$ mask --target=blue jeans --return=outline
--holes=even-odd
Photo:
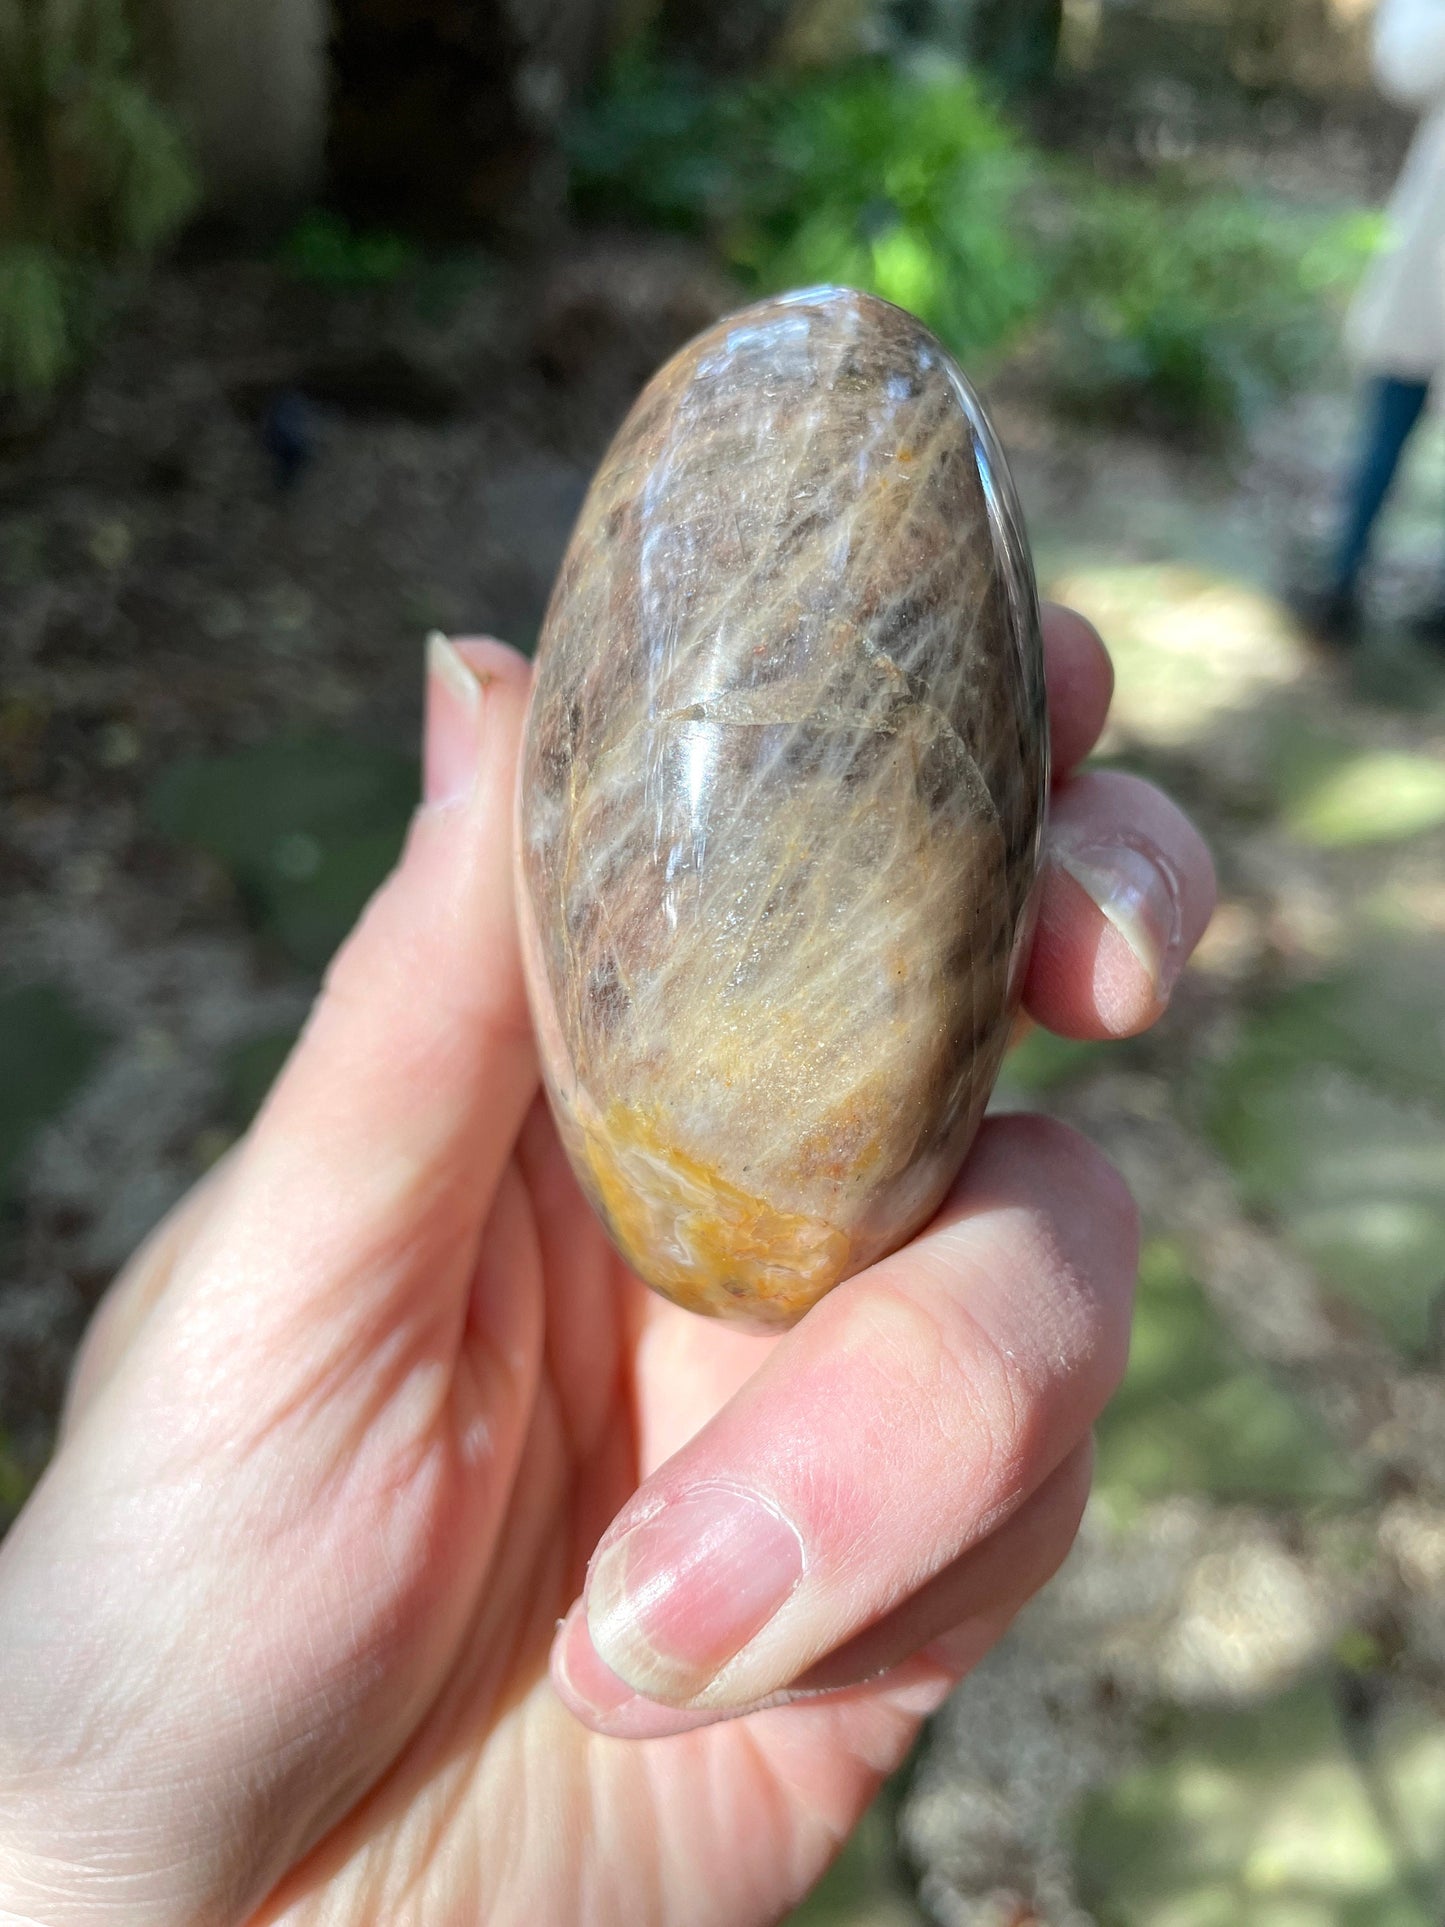
[[[1334,558],[1333,583],[1341,592],[1352,593],[1368,552],[1373,529],[1394,479],[1405,447],[1423,412],[1429,392],[1429,382],[1387,376],[1375,379],[1367,393],[1364,435],[1359,458],[1347,498],[1345,522]]]

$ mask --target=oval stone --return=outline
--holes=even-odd
[[[693,342],[653,379],[622,426],[588,493],[546,616],[525,745],[519,807],[519,891],[529,985],[553,1110],[576,1174],[627,1261],[646,1282],[684,1306],[765,1329],[790,1325],[829,1288],[899,1245],[934,1213],[974,1137],[1004,1052],[1025,962],[1047,789],[1047,729],[1036,589],[1020,511],[999,445],[972,390],[941,344],[913,317],[868,295],[826,288],[770,300],[726,320]]]

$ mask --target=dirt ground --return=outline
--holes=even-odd
[[[1134,1365],[1100,1437],[1100,1482],[1078,1550],[1059,1580],[951,1704],[807,1919],[978,1927],[1437,1927],[1445,1891],[1445,749],[1445,663],[1407,639],[1403,617],[1436,590],[1445,555],[1445,437],[1429,431],[1391,526],[1369,643],[1347,661],[1308,648],[1274,595],[1294,546],[1323,532],[1351,414],[1347,395],[1314,395],[1275,415],[1231,463],[1054,419],[1005,371],[994,392],[1048,586],[1088,611],[1116,649],[1119,700],[1105,754],[1166,782],[1202,820],[1220,862],[1222,910],[1158,1035],[1107,1050],[1033,1037],[1010,1064],[1000,1102],[1042,1105],[1086,1129],[1121,1163],[1143,1203],[1148,1235]],[[671,248],[637,242],[569,254],[539,282],[494,263],[457,263],[403,289],[327,294],[257,260],[196,259],[130,292],[95,373],[46,426],[5,423],[0,472],[0,1509],[13,1509],[45,1460],[68,1360],[90,1305],[139,1237],[241,1129],[312,995],[318,968],[389,858],[413,793],[424,633],[493,631],[529,646],[589,471],[639,379],[727,299],[708,269]]]

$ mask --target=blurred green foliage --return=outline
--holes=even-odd
[[[833,280],[866,289],[911,309],[964,354],[991,348],[1021,327],[1043,298],[1041,271],[1017,236],[1013,215],[1028,169],[1021,144],[974,79],[952,66],[872,64],[805,76],[774,76],[723,85],[634,56],[619,64],[609,88],[572,132],[575,205],[585,216],[635,219],[708,236],[741,279],[760,292]]]
[[[1206,1493],[1223,1502],[1289,1506],[1331,1503],[1358,1497],[1360,1480],[1310,1408],[1282,1387],[1237,1344],[1173,1244],[1155,1239],[1142,1254],[1131,1355],[1126,1379],[1099,1424],[1097,1489],[1117,1516],[1130,1516],[1142,1502],[1177,1493]]]
[[[329,958],[397,857],[417,793],[416,764],[403,755],[337,738],[321,737],[270,743],[222,757],[192,757],[171,766],[152,788],[146,810],[153,829],[207,852],[231,875],[254,923],[304,966],[319,967]]]
[[[889,0],[885,16],[902,42],[945,51],[982,72],[1012,99],[1041,93],[1054,78],[1060,52],[1065,10],[1064,0]]]
[[[295,277],[336,293],[391,285],[416,270],[420,252],[407,238],[391,230],[356,229],[341,216],[325,210],[315,210],[302,217],[286,238],[280,258]]]
[[[1332,848],[1401,840],[1445,824],[1445,767],[1438,759],[1398,750],[1369,749],[1346,752],[1318,770],[1299,772],[1286,797],[1286,822],[1300,839],[1317,847]]]
[[[1325,1293],[1410,1359],[1433,1355],[1445,1330],[1445,1091],[1439,1052],[1428,1047],[1438,1032],[1438,962],[1394,956],[1382,948],[1371,967],[1282,993],[1245,1023],[1235,1050],[1213,1071],[1206,1113],[1207,1128],[1233,1170],[1243,1201],[1273,1224],[1314,1267]]]
[[[1043,88],[1053,75],[1058,57],[1064,18],[1063,0],[974,0],[968,11],[969,21],[968,51],[971,57],[1011,93],[1026,93]]]
[[[34,1484],[34,1476],[4,1432],[0,1429],[0,1530],[7,1529],[27,1499]]]
[[[296,1042],[296,1032],[287,1030],[265,1033],[246,1040],[231,1051],[224,1067],[226,1105],[229,1120],[238,1129],[246,1128],[258,1112]]]
[[[1009,1052],[1000,1075],[999,1096],[1008,1100],[1024,1102],[1069,1085],[1097,1069],[1106,1051],[1118,1052],[1119,1046],[1066,1039],[1035,1025]]]
[[[864,287],[915,313],[964,354],[991,348],[1020,327],[1043,296],[1038,268],[1017,238],[1012,213],[1026,173],[1018,142],[973,80],[946,68],[910,73],[875,67],[788,89],[765,115],[770,133],[762,182],[729,237],[731,262],[759,287],[779,288],[833,281]]]
[[[1234,426],[1264,402],[1320,373],[1334,340],[1333,303],[1352,284],[1373,246],[1375,228],[1369,221],[1302,216],[1236,193],[1199,193],[1168,177],[1149,187],[1098,183],[1074,175],[1052,262],[1053,387],[1058,398],[1090,413],[1136,419],[1144,426],[1163,430]]]
[[[94,320],[98,269],[104,264],[147,253],[170,236],[195,205],[197,187],[178,129],[139,80],[127,0],[0,0],[0,393],[44,394],[72,367]]]
[[[786,1927],[922,1927],[922,1919],[906,1893],[908,1884],[900,1868],[896,1828],[896,1810],[906,1775],[900,1774],[886,1786],[848,1841],[829,1873],[787,1920]]]
[[[1445,1868],[1445,1734],[1425,1707],[1391,1705],[1366,1734],[1353,1731],[1329,1682],[1313,1679],[1266,1703],[1246,1708],[1175,1707],[1160,1721],[1147,1761],[1080,1807],[1075,1838],[1080,1895],[1102,1927],[1437,1927]]]
[[[106,1038],[59,987],[48,983],[14,987],[0,994],[0,1196],[36,1132],[64,1107],[81,1087],[103,1049]]]
[[[1319,373],[1335,339],[1331,305],[1353,281],[1377,236],[1374,221],[1282,210],[1238,193],[1202,192],[1168,176],[1151,185],[1105,183],[1076,164],[1045,157],[1014,129],[979,78],[937,57],[725,83],[633,53],[615,68],[608,86],[570,134],[574,204],[583,217],[637,220],[706,237],[748,288],[761,293],[826,281],[865,288],[916,312],[961,356],[973,358],[1038,337],[1055,397],[1072,407],[1167,429],[1230,430],[1260,402]]]
[[[74,361],[80,337],[87,329],[89,303],[87,281],[70,258],[52,246],[14,242],[0,247],[0,393],[48,394]]]

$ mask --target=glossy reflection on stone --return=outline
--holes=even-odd
[[[1036,593],[1016,496],[979,403],[938,341],[900,309],[850,291],[818,290],[767,302],[723,322],[682,351],[649,385],[616,438],[584,505],[547,616],[522,770],[518,863],[528,974],[552,1104],[577,1174],[631,1266],[679,1304],[761,1327],[789,1325],[830,1287],[898,1245],[934,1212],[977,1130],[1006,1042],[1027,943],[1047,783],[1047,736]]]

